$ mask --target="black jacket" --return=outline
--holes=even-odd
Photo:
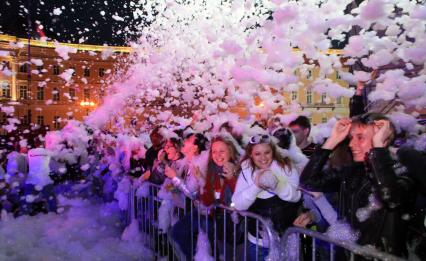
[[[301,184],[306,190],[328,192],[339,192],[339,203],[338,210],[340,218],[344,218],[354,228],[361,233],[358,243],[363,245],[368,244],[373,245],[389,253],[397,255],[406,255],[405,241],[407,224],[401,217],[411,203],[413,183],[409,178],[395,175],[393,168],[394,162],[391,158],[388,150],[383,148],[374,148],[369,154],[368,163],[354,163],[349,166],[338,169],[330,169],[324,168],[332,151],[319,148],[311,158],[304,170],[301,177]],[[378,209],[368,212],[364,221],[360,221],[357,216],[369,205],[369,199],[373,195],[382,206]]]

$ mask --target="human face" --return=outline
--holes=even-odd
[[[366,154],[371,150],[372,146],[372,140],[374,133],[373,127],[365,125],[363,126],[355,125],[357,126],[353,126],[350,132],[350,141],[349,146],[352,152],[354,162],[364,162],[366,157]]]
[[[196,151],[197,151],[197,147],[194,143],[196,138],[195,135],[192,135],[184,140],[184,143],[182,148],[182,152],[186,157],[195,155]]]
[[[217,141],[212,144],[211,152],[212,158],[212,159],[215,164],[219,166],[223,166],[225,163],[230,161],[230,152],[228,146],[228,145],[221,141]]]
[[[292,131],[295,137],[297,146],[300,146],[308,137],[309,129],[302,128],[301,126],[297,125],[291,125],[290,128]]]
[[[264,143],[260,144],[254,145],[250,156],[254,163],[257,168],[262,169],[268,169],[270,166],[273,160],[273,153],[271,145],[267,143]]]
[[[169,141],[167,141],[164,147],[164,151],[166,152],[167,156],[168,159],[173,160],[178,157],[178,151],[176,147],[174,146],[173,142]]]

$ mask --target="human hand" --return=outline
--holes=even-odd
[[[373,147],[376,148],[382,148],[387,146],[390,140],[393,133],[393,131],[391,127],[390,121],[386,120],[376,120],[378,121],[374,121],[374,126]]]
[[[157,159],[161,162],[164,162],[166,158],[166,154],[164,150],[165,149],[161,149],[158,153]]]
[[[351,128],[351,119],[345,118],[336,122],[332,130],[332,132],[330,136],[327,140],[322,147],[322,148],[332,150],[347,137]]]
[[[223,176],[228,180],[233,178],[234,176],[235,178],[236,170],[236,165],[230,162],[226,162],[223,167]]]
[[[294,220],[293,224],[294,226],[304,228],[314,220],[313,216],[310,212],[306,212],[301,214]]]
[[[144,173],[143,173],[139,179],[141,182],[148,180],[151,174],[150,170],[148,170]]]
[[[176,171],[172,168],[170,166],[166,165],[165,170],[165,174],[168,178],[172,179],[176,177]]]
[[[255,184],[260,188],[268,191],[272,191],[275,190],[278,184],[278,180],[276,176],[268,169],[264,170],[260,170],[257,174],[255,180]]]

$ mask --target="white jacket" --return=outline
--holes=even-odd
[[[288,167],[283,168],[274,160],[271,165],[270,169],[278,179],[278,183],[276,189],[271,192],[261,189],[254,184],[254,179],[258,172],[251,167],[248,159],[242,163],[242,169],[239,175],[234,193],[232,198],[233,206],[238,210],[247,210],[254,202],[258,198],[266,199],[276,195],[284,201],[295,202],[299,201],[301,197],[301,193],[298,189],[299,183],[299,173],[295,167],[290,168]]]

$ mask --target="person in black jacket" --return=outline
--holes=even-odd
[[[406,244],[406,222],[401,218],[411,203],[413,183],[410,178],[396,175],[393,169],[394,162],[389,153],[388,146],[392,141],[394,134],[394,129],[391,123],[385,116],[375,113],[368,113],[352,119],[342,119],[336,123],[328,140],[313,155],[302,173],[301,182],[303,188],[310,191],[332,192],[339,191],[339,205],[338,209],[339,217],[346,220],[352,227],[360,232],[358,243],[364,245],[372,245],[386,252],[401,256],[407,256]],[[341,157],[343,153],[339,146],[349,137],[349,150],[351,162],[333,161],[333,157]],[[325,166],[334,150],[335,152],[329,160],[335,163]]]

